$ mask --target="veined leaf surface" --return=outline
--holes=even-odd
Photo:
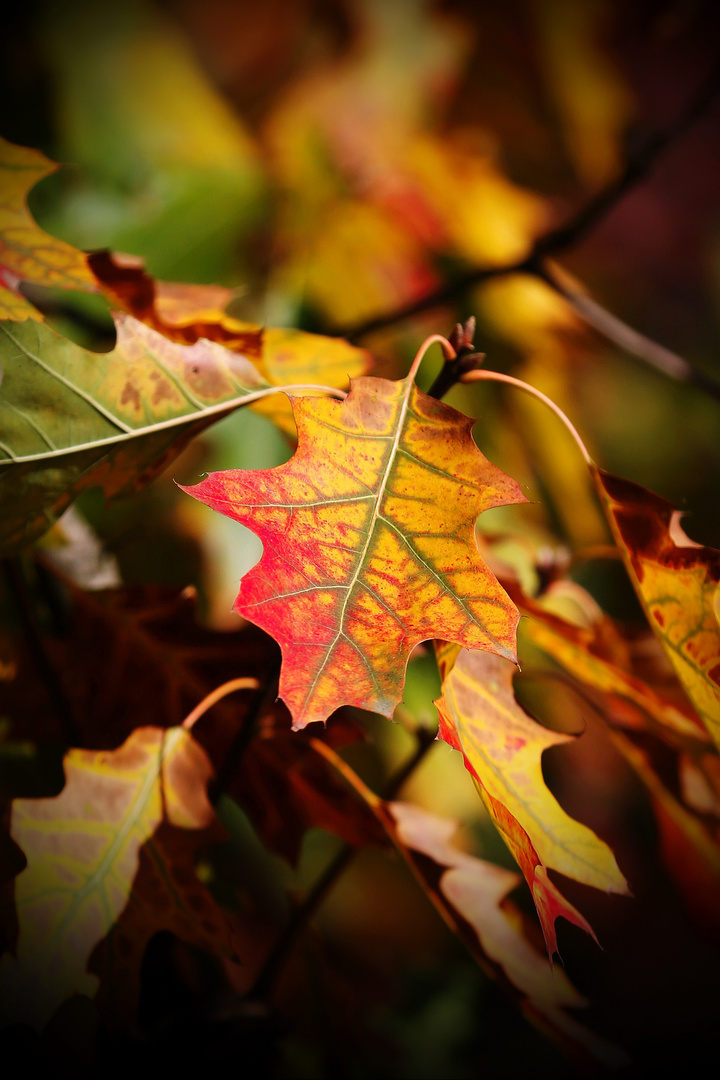
[[[543,610],[538,604],[526,597],[520,598],[513,593],[522,613],[531,616],[521,625],[525,639],[537,647],[586,687],[600,694],[605,701],[614,702],[620,699],[637,707],[652,720],[654,731],[664,737],[675,747],[681,739],[695,742],[710,741],[710,737],[689,708],[686,713],[660,692],[632,673],[617,666],[594,650],[594,629],[575,626],[554,614]]]
[[[45,233],[34,221],[26,204],[26,195],[38,181],[55,171],[57,166],[37,150],[14,145],[0,137],[0,263],[0,319],[24,320],[41,318],[38,313],[13,287],[23,280],[43,285],[95,291],[96,282],[88,267],[85,255],[70,245]]]
[[[647,614],[650,624],[662,643],[685,690],[716,745],[720,748],[720,627],[718,623],[718,584],[720,580],[720,551],[696,544],[685,535],[680,524],[680,514],[671,503],[638,485],[593,468],[594,478],[609,520],[635,588]]]
[[[15,958],[6,954],[0,962],[0,993],[6,1018],[43,1027],[66,998],[77,992],[94,998],[103,977],[121,979],[137,993],[144,946],[155,931],[169,928],[198,943],[230,953],[230,931],[225,916],[187,865],[199,844],[223,835],[204,790],[212,771],[205,753],[182,726],[163,731],[157,728],[138,728],[117,751],[70,750],[65,757],[66,787],[56,798],[17,799],[12,806],[11,835],[27,857],[28,865],[15,879],[19,934]],[[110,933],[128,904],[141,912],[128,947],[108,940],[100,978],[87,969],[95,948]],[[133,891],[144,844],[157,873],[146,896]],[[190,857],[178,858],[178,833],[181,848],[190,848]],[[163,838],[169,829],[170,852],[165,852]],[[134,1003],[125,1000],[126,1011]]]
[[[548,876],[547,869],[554,869],[582,883],[613,892],[627,893],[627,886],[610,849],[589,828],[569,817],[548,789],[542,776],[541,757],[544,750],[570,741],[573,737],[554,733],[535,723],[516,702],[512,685],[512,667],[502,657],[460,650],[444,643],[438,646],[438,660],[443,681],[443,695],[436,705],[440,714],[440,737],[461,752],[491,816],[521,868],[531,890],[551,957],[557,950],[554,922],[560,914],[593,934],[589,924],[563,896]]]
[[[487,649],[514,660],[518,611],[480,557],[474,535],[475,518],[486,508],[525,500],[517,484],[483,456],[471,437],[472,420],[418,390],[410,376],[399,383],[366,376],[355,381],[345,402],[305,398],[292,401],[300,444],[292,460],[271,470],[217,472],[185,491],[255,531],[265,546],[261,561],[244,577],[234,609],[275,637],[284,652],[279,694],[291,710],[295,729],[323,720],[344,703],[390,715],[401,698],[407,657],[418,642],[440,636],[475,649]]]
[[[281,385],[321,382],[332,387],[346,388],[350,379],[365,373],[372,366],[369,352],[338,338],[330,338],[290,328],[264,327],[239,320],[228,314],[226,309],[233,295],[232,290],[217,286],[161,282],[153,279],[144,269],[140,260],[97,251],[88,257],[89,264],[110,301],[175,342],[190,344],[202,337],[221,344],[252,359],[263,377],[272,385]],[[279,395],[257,402],[253,407],[292,436],[296,433],[290,405],[284,397]]]
[[[38,537],[82,490],[100,484],[107,497],[149,479],[169,463],[196,432],[268,385],[247,358],[206,341],[190,346],[176,345],[129,316],[117,315],[118,339],[113,352],[94,354],[55,333],[47,325],[33,321],[0,323],[0,361],[4,373],[0,390],[0,503],[3,509],[0,546],[12,546]]]

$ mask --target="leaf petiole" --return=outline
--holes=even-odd
[[[592,468],[594,464],[584,443],[577,430],[567,416],[553,400],[531,385],[510,375],[486,369],[477,369],[464,373],[459,380],[464,383],[479,381],[489,381],[502,382],[522,390],[541,401],[557,415],[573,438],[580,450],[587,465]]]

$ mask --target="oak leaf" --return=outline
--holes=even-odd
[[[62,579],[66,608],[64,632],[43,637],[43,646],[62,686],[81,745],[87,749],[114,749],[138,726],[173,728],[213,689],[233,678],[255,676],[264,687],[273,680],[280,656],[274,640],[249,623],[234,631],[215,631],[196,621],[196,591],[146,586],[89,592]],[[329,767],[308,748],[307,739],[291,732],[291,718],[282,703],[269,700],[259,714],[256,736],[224,778],[224,791],[241,806],[266,846],[296,864],[305,832],[312,826],[325,828],[356,847],[383,842],[375,821]],[[62,738],[42,680],[37,679],[34,656],[19,642],[11,655],[17,678],[2,688],[2,713],[11,725],[14,739],[33,745]],[[216,702],[207,721],[193,728],[194,737],[207,754],[217,777],[226,769],[233,744],[258,705],[256,695],[233,695]],[[346,715],[322,734],[335,747],[365,738],[365,730]]]
[[[42,533],[82,490],[99,485],[109,497],[155,477],[200,430],[268,386],[249,359],[203,340],[191,346],[176,345],[128,315],[116,315],[118,342],[110,353],[95,354],[60,336],[42,322],[0,323],[0,360],[4,374],[0,391],[0,477],[3,517],[0,545],[11,546],[30,541]]]
[[[439,636],[514,659],[517,610],[480,557],[474,535],[475,520],[485,508],[525,501],[518,485],[482,455],[471,437],[472,420],[418,390],[410,376],[399,383],[371,377],[354,380],[344,403],[306,398],[292,399],[299,446],[291,461],[271,470],[217,472],[184,491],[253,530],[264,544],[260,563],[244,576],[234,610],[272,634],[284,652],[279,693],[292,712],[295,730],[325,719],[340,705],[353,705],[391,716],[401,697],[408,655],[419,642]]]
[[[0,318],[21,321],[41,318],[38,312],[18,291],[18,286],[23,280],[42,285],[96,291],[96,282],[87,264],[86,256],[74,247],[46,233],[36,224],[27,206],[26,195],[36,183],[53,172],[58,167],[37,150],[15,145],[0,137],[0,277]]]
[[[718,585],[720,581],[720,551],[697,544],[686,536],[680,524],[681,514],[668,501],[636,484],[593,467],[593,475],[606,513],[634,586],[648,617],[650,625],[659,638],[686,692],[716,746],[720,747],[720,627],[718,623]]]
[[[449,928],[461,939],[481,968],[518,1002],[530,1021],[586,1066],[594,1059],[615,1067],[624,1062],[625,1053],[593,1033],[564,1011],[566,1007],[577,1008],[587,1004],[561,971],[551,969],[539,951],[531,943],[525,918],[507,895],[521,880],[518,875],[466,853],[453,842],[458,823],[411,804],[384,800],[374,793],[338,754],[324,742],[312,737],[309,743],[318,754],[333,765],[377,819]]]
[[[140,259],[100,251],[88,255],[88,261],[104,293],[113,303],[165,336],[180,343],[191,344],[202,338],[216,342],[253,360],[262,376],[273,385],[321,382],[326,385],[345,389],[350,378],[361,375],[369,369],[372,361],[368,352],[341,339],[325,337],[290,328],[264,327],[237,319],[226,311],[234,292],[221,286],[171,283],[154,280],[144,269]],[[294,436],[295,428],[289,403],[280,395],[255,403],[254,408],[277,424],[290,436]]]
[[[609,848],[589,828],[569,817],[548,789],[542,775],[541,757],[545,749],[568,742],[574,737],[551,732],[533,721],[516,702],[512,684],[512,668],[503,657],[476,653],[439,643],[436,650],[443,683],[442,696],[436,703],[440,717],[439,737],[461,752],[488,811],[523,872],[535,902],[550,957],[557,951],[555,921],[560,915],[594,935],[586,919],[568,902],[547,874],[550,868],[578,881],[611,892],[628,893],[627,885]]]
[[[14,958],[7,953],[0,963],[0,990],[6,1022],[26,1022],[42,1029],[65,999],[78,992],[94,998],[103,982],[102,993],[114,1000],[125,996],[125,1009],[132,1012],[139,990],[140,970],[145,944],[156,931],[170,929],[188,940],[231,956],[231,924],[192,871],[193,858],[200,846],[225,837],[204,791],[212,770],[206,754],[184,728],[138,728],[117,751],[69,750],[65,758],[66,786],[56,798],[14,800],[10,833],[27,858],[27,867],[15,878],[19,934]],[[126,908],[131,909],[132,936],[123,942],[111,936],[106,942],[96,974],[88,966],[96,948],[111,932]],[[144,891],[136,888],[142,848],[154,869]],[[123,988],[119,996],[109,984],[119,978]]]
[[[623,1051],[595,1034],[565,1010],[586,1007],[588,1003],[560,969],[551,970],[546,960],[525,935],[521,915],[507,897],[520,881],[518,874],[469,854],[452,841],[458,823],[407,803],[393,802],[385,804],[394,822],[398,842],[405,847],[416,872],[437,902],[449,908],[449,915],[459,915],[477,936],[481,959],[489,960],[521,995],[521,1003],[530,1020],[547,1027],[570,1054],[577,1056],[577,1048],[614,1069],[628,1061]],[[436,886],[427,870],[412,857],[416,851],[434,862],[441,870]],[[453,928],[463,937],[468,937],[461,925]],[[469,945],[477,955],[477,944],[470,939]]]

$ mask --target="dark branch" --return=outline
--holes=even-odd
[[[457,276],[448,283],[405,306],[354,325],[335,329],[333,333],[352,341],[457,299],[467,289],[494,278],[520,273],[539,274],[544,259],[566,252],[587,236],[629,191],[648,175],[663,153],[705,112],[720,90],[720,62],[705,81],[674,120],[648,137],[643,144],[629,159],[623,172],[598,193],[567,222],[538,238],[526,256],[514,263],[475,268]]]
[[[582,319],[627,352],[641,359],[652,367],[677,381],[698,387],[720,401],[720,383],[702,371],[697,369],[682,357],[636,330],[608,311],[585,293],[575,289],[548,264],[540,263],[535,273],[564,298]]]

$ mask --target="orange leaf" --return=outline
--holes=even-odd
[[[144,946],[155,932],[168,928],[194,942],[227,953],[231,952],[229,923],[191,870],[196,849],[223,834],[204,789],[212,771],[205,753],[186,730],[178,726],[167,731],[139,728],[115,751],[70,750],[65,757],[66,786],[57,798],[15,800],[12,808],[11,835],[25,853],[29,865],[16,878],[19,937],[15,957],[6,954],[0,962],[0,992],[7,1017],[43,1028],[66,997],[79,992],[94,998],[102,981],[120,978],[137,993]],[[105,963],[97,976],[87,967],[94,950],[118,922],[126,906],[132,908],[133,937],[130,949],[111,939],[105,946]],[[145,892],[134,889],[142,848],[155,866],[153,884]],[[131,999],[124,1006],[132,1011],[134,1003]]]
[[[520,595],[518,590],[510,590],[522,613],[531,616],[522,624],[525,637],[585,686],[603,695],[604,701],[615,703],[619,697],[637,707],[652,721],[651,730],[674,746],[680,741],[709,741],[709,736],[689,708],[685,713],[664,694],[633,674],[612,663],[596,651],[595,629],[575,626],[556,615],[543,610],[539,605],[528,598]],[[622,723],[622,705],[615,710]],[[625,716],[632,717],[635,711],[625,709]]]
[[[633,583],[653,629],[658,636],[684,688],[716,745],[720,748],[720,628],[718,624],[717,590],[720,579],[720,551],[696,544],[685,535],[680,525],[681,514],[668,501],[631,482],[593,468],[593,475],[604,507]]]
[[[264,543],[263,559],[243,579],[234,610],[271,633],[284,651],[279,693],[292,712],[295,729],[326,718],[343,703],[373,710],[389,717],[400,700],[408,655],[417,643],[440,635],[472,648],[494,650],[514,660],[517,611],[479,555],[474,535],[475,518],[486,508],[525,500],[518,485],[482,456],[471,437],[472,420],[417,390],[411,376],[399,383],[365,376],[355,381],[344,403],[304,398],[292,401],[300,445],[291,461],[272,470],[214,472],[199,484],[183,490],[252,529]]]
[[[560,914],[593,935],[590,925],[563,896],[547,874],[551,868],[580,882],[613,892],[628,893],[627,885],[609,848],[591,830],[568,816],[545,785],[540,759],[544,750],[569,741],[573,738],[546,730],[530,718],[515,701],[512,683],[512,668],[502,657],[470,652],[442,644],[438,646],[438,660],[443,680],[443,695],[436,703],[440,716],[439,737],[463,753],[466,766],[477,783],[483,801],[526,878],[538,912],[551,958],[557,949],[554,921]]]
[[[24,280],[42,285],[95,291],[96,283],[87,265],[86,256],[70,245],[45,233],[34,221],[27,206],[26,195],[38,181],[54,171],[58,167],[37,150],[14,145],[0,137],[0,186],[2,193],[0,204],[0,318],[21,321],[29,318],[40,319],[39,313],[17,292],[17,285]]]

